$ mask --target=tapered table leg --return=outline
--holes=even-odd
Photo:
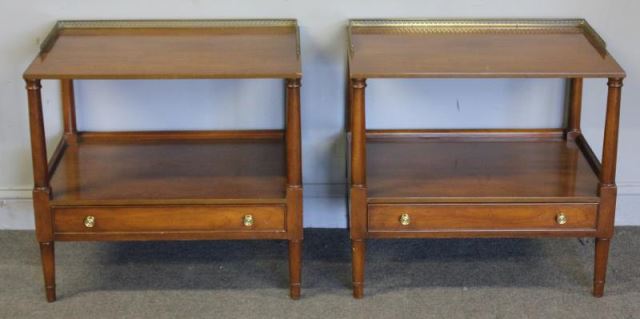
[[[302,230],[303,226],[302,217],[302,180],[301,157],[301,134],[300,111],[300,91],[301,83],[300,79],[288,79],[285,81],[286,89],[286,131],[285,135],[286,145],[287,167],[287,204],[288,232],[290,233],[289,248],[290,297],[293,299],[299,299],[301,294],[302,241],[303,235]]]
[[[568,119],[567,128],[567,134],[569,139],[575,139],[577,135],[581,134],[581,110],[582,106],[583,84],[583,78],[573,78],[570,80],[569,101]]]
[[[302,250],[302,241],[295,241],[291,240],[289,243],[289,265],[290,287],[290,297],[293,299],[299,299],[301,294],[301,274],[302,264],[301,260]]]
[[[53,223],[49,205],[50,192],[47,156],[42,105],[41,88],[41,80],[26,80],[26,86],[28,97],[30,132],[33,172],[34,179],[33,202],[37,240],[40,244],[41,257],[45,284],[45,288],[47,301],[52,302],[56,300],[55,284],[54,246],[53,239]]]
[[[596,297],[602,297],[604,293],[604,289],[607,267],[609,251],[610,243],[610,239],[596,239],[595,248],[595,264],[594,271],[593,294]]]
[[[54,302],[56,299],[55,276],[55,267],[54,246],[54,242],[42,242],[40,244],[41,258],[44,276],[46,297],[48,302]]]
[[[616,198],[617,188],[615,183],[617,152],[619,121],[621,94],[621,90],[623,83],[622,78],[610,78],[607,83],[608,87],[607,106],[603,148],[602,159],[602,168],[600,174],[600,188],[599,190],[601,199],[598,217],[598,233],[596,238],[595,251],[594,279],[593,286],[593,296],[598,297],[603,296],[609,252],[610,240],[613,236],[615,215]]]
[[[366,167],[366,134],[365,111],[365,95],[366,79],[351,79],[349,84],[350,98],[351,154],[351,168],[350,209],[350,234],[352,242],[352,271],[353,293],[354,298],[363,298],[365,250],[365,241],[367,230],[366,224],[367,214]]]
[[[365,253],[365,240],[352,240],[352,275],[353,293],[353,297],[359,299],[364,296],[364,275]]]

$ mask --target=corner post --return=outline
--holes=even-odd
[[[76,111],[75,98],[74,85],[73,80],[69,79],[60,79],[61,89],[61,93],[63,113],[63,119],[64,135],[67,142],[74,144],[77,142],[77,130]]]
[[[351,116],[350,123],[352,136],[351,143],[351,186],[366,187],[366,138],[365,109],[365,97],[366,79],[351,79]]]
[[[622,78],[609,78],[607,85],[608,85],[607,107],[602,158],[602,168],[600,174],[600,186],[599,191],[601,199],[598,217],[597,236],[595,246],[595,265],[594,270],[593,293],[595,297],[603,297],[607,266],[610,242],[614,231],[614,224],[617,188],[615,182],[618,136],[621,94],[621,90],[623,83]]]
[[[290,286],[290,298],[299,300],[301,292],[301,263],[303,235],[302,196],[301,145],[300,92],[301,83],[300,79],[286,79],[286,130],[285,134],[286,152],[287,186],[287,230],[289,234],[289,264]]]
[[[351,156],[350,160],[351,174],[350,182],[351,186],[350,191],[350,233],[352,245],[352,276],[353,294],[354,298],[362,298],[364,294],[364,277],[366,225],[367,208],[366,163],[366,134],[365,111],[365,95],[366,79],[350,79],[350,100]]]
[[[28,97],[30,132],[32,154],[32,158],[34,185],[36,189],[49,189],[49,182],[46,145],[43,114],[42,108],[41,87],[41,80],[26,80],[26,86]]]
[[[26,87],[28,98],[28,103],[32,159],[34,183],[33,198],[36,232],[36,236],[40,246],[42,264],[45,283],[45,289],[47,301],[52,302],[56,300],[55,283],[54,248],[53,235],[53,223],[51,213],[49,207],[50,191],[46,144],[41,92],[41,81],[38,79],[26,79]]]
[[[607,106],[603,148],[602,159],[602,169],[600,179],[601,185],[615,185],[618,135],[621,95],[621,89],[623,85],[623,80],[620,78],[610,78],[607,84],[608,86]]]
[[[583,86],[583,78],[571,78],[569,81],[570,88],[569,89],[569,100],[568,123],[566,131],[568,139],[574,139],[581,134],[581,110],[582,106]]]
[[[302,182],[301,166],[301,135],[300,112],[300,88],[301,84],[300,79],[287,79],[286,82],[287,89],[286,106],[286,142],[287,164],[287,181],[289,186],[301,186]]]

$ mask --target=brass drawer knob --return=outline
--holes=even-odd
[[[568,222],[568,218],[567,217],[564,213],[561,212],[556,215],[556,223],[560,225],[563,225],[567,223]]]
[[[248,214],[249,215],[245,215],[243,219],[243,223],[245,227],[252,227],[254,223],[254,217],[252,215]]]
[[[402,213],[399,219],[401,225],[406,226],[410,224],[411,220],[409,214],[405,213]]]
[[[85,227],[89,228],[93,228],[95,225],[95,217],[93,216],[86,216],[83,222]]]

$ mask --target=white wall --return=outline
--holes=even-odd
[[[640,4],[632,0],[511,1],[507,0],[407,0],[385,1],[348,0],[300,1],[283,0],[187,1],[117,0],[107,1],[64,0],[52,1],[0,1],[0,163],[0,228],[28,228],[32,226],[30,202],[31,175],[26,98],[21,74],[38,51],[38,45],[57,19],[265,18],[297,18],[301,27],[303,67],[302,106],[303,146],[303,169],[305,188],[305,225],[315,227],[342,227],[346,225],[344,195],[345,158],[344,128],[345,26],[348,18],[386,17],[585,17],[607,42],[609,49],[628,73],[623,96],[618,179],[620,190],[617,224],[640,224],[640,216],[634,212],[640,207],[640,153],[636,142],[640,137],[640,110],[635,106],[639,103],[640,46],[635,25]],[[279,82],[250,80],[232,81],[82,81],[77,84],[78,118],[82,129],[161,129],[274,128],[282,126],[282,92]],[[559,80],[370,80],[367,94],[369,127],[385,128],[452,127],[558,127],[564,119],[562,107],[564,84]],[[586,80],[585,86],[583,126],[596,152],[600,153],[606,88],[603,80]],[[51,148],[60,132],[60,115],[56,83],[47,80],[44,84],[46,125]]]

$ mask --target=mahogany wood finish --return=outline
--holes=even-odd
[[[290,297],[295,300],[300,298],[301,290],[301,268],[302,240],[291,240],[288,247],[289,255],[289,265],[290,287]]]
[[[289,213],[287,217],[289,226],[288,231],[290,233],[289,250],[290,295],[291,299],[299,299],[301,291],[302,244],[303,237],[302,188],[301,143],[300,110],[300,79],[287,79],[285,83],[286,87],[286,131],[285,135],[286,149],[287,183],[286,198]]]
[[[353,295],[356,298],[362,298],[364,290],[364,274],[365,246],[364,239],[366,235],[366,219],[361,218],[363,213],[366,209],[367,192],[366,185],[366,165],[366,145],[365,120],[365,93],[366,81],[362,79],[350,79],[351,103],[350,120],[351,124],[350,167],[351,180],[350,195],[350,217],[349,222],[352,245],[352,251],[353,269],[352,273]]]
[[[615,184],[617,149],[621,94],[621,89],[623,85],[622,78],[610,78],[607,83],[608,87],[606,118],[602,156],[602,165],[600,173],[600,195],[602,199],[600,211],[598,230],[598,235],[596,239],[595,263],[593,293],[597,297],[603,296],[608,259],[609,248],[614,230],[615,211],[617,188]]]
[[[64,133],[69,135],[73,135],[77,134],[77,127],[76,118],[74,85],[72,80],[65,79],[67,80],[61,80],[61,95],[62,99],[61,103],[63,108],[63,121]]]
[[[41,256],[44,276],[45,286],[45,290],[46,298],[48,302],[52,302],[56,300],[55,268],[54,249],[54,241],[48,242],[40,242],[39,247],[40,245]]]
[[[302,193],[300,125],[300,56],[297,24],[295,20],[245,20],[173,21],[60,21],[45,42],[40,53],[24,74],[27,87],[34,176],[34,205],[37,238],[40,244],[46,295],[48,302],[55,301],[54,241],[76,241],[262,239],[289,240],[290,296],[294,299],[300,298],[302,241]],[[279,130],[111,132],[81,132],[77,126],[73,79],[150,79],[279,78],[284,79],[286,92],[286,128]],[[42,108],[41,79],[60,79],[64,135],[48,161],[47,156]]]
[[[172,140],[143,140],[130,138],[124,141],[114,136],[111,141],[101,138],[94,140],[81,133],[78,144],[67,147],[55,173],[51,178],[52,192],[51,204],[55,206],[84,205],[104,205],[214,203],[285,203],[286,191],[285,150],[283,138],[268,139],[232,138],[220,139],[191,139],[186,137]]]
[[[69,207],[53,209],[55,235],[61,235],[101,233],[107,234],[144,232],[149,233],[190,231],[199,232],[210,232],[213,238],[221,232],[230,231],[261,232],[265,231],[285,232],[285,205],[262,206],[242,205],[220,205],[216,206],[206,205],[176,205],[161,207],[148,205],[136,207]],[[86,216],[94,216],[94,226],[86,227],[84,223]],[[253,223],[248,226],[243,224],[243,219],[248,213],[253,217]]]
[[[353,265],[352,269],[353,287],[353,297],[357,299],[361,299],[364,295],[364,278],[365,256],[365,250],[366,248],[365,241],[361,239],[353,240],[352,238],[352,249],[353,259],[352,261]]]
[[[429,205],[416,204],[412,205],[368,205],[368,219],[369,231],[374,232],[420,231],[424,229],[433,230],[510,230],[514,231],[525,230],[531,231],[551,229],[581,228],[587,230],[595,230],[597,211],[597,204],[461,204],[457,205],[447,204],[437,204]],[[557,218],[561,212],[567,219],[566,224],[559,224]],[[410,218],[408,224],[403,225],[400,220],[403,213]]]
[[[28,79],[152,79],[180,78],[186,79],[203,78],[301,78],[301,73],[297,25],[295,20],[278,20],[158,21],[148,20],[144,21],[59,21],[43,46],[43,50],[25,72],[24,77]]]
[[[362,163],[366,163],[365,141],[366,137],[365,130],[365,113],[364,109],[365,101],[365,92],[366,83],[364,80],[356,79],[352,81],[352,107],[351,122],[352,130],[351,153],[351,184],[354,186],[362,186],[366,184],[366,167],[358,164]]]
[[[595,249],[595,265],[594,269],[593,290],[593,295],[596,297],[602,297],[604,294],[605,279],[606,275],[608,259],[610,243],[610,238],[596,238]]]
[[[622,79],[626,74],[606,50],[604,42],[585,20],[353,20],[349,27],[349,92],[350,188],[350,230],[353,258],[353,293],[355,298],[363,297],[365,245],[367,238],[458,238],[481,237],[595,237],[596,241],[593,295],[598,297],[603,295],[609,246],[613,233],[616,195],[615,174]],[[429,130],[367,130],[365,122],[365,82],[377,78],[409,78],[413,77],[436,78],[555,77],[568,78],[568,115],[565,127],[549,129],[451,129]],[[605,132],[602,163],[596,157],[580,129],[583,78],[609,78]]]
[[[598,202],[598,179],[574,142],[555,138],[527,139],[508,137],[472,138],[458,139],[444,137],[436,138],[419,138],[405,137],[393,139],[369,137],[366,144],[367,151],[368,201],[372,203],[405,202],[567,202]]]
[[[569,80],[570,85],[569,92],[569,103],[568,118],[567,133],[569,138],[573,139],[581,133],[581,128],[580,126],[582,102],[583,88],[583,78],[573,78]]]
[[[350,73],[352,78],[444,77],[448,78],[477,77],[558,77],[563,78],[602,77],[624,77],[624,71],[606,51],[604,43],[584,20],[462,20],[458,21],[436,20],[429,21],[395,20],[352,20],[350,27]]]
[[[46,146],[45,140],[44,123],[42,107],[41,84],[41,80],[26,80],[28,96],[30,127],[32,151],[32,158],[34,181],[35,190],[45,190],[49,188],[49,181]]]

